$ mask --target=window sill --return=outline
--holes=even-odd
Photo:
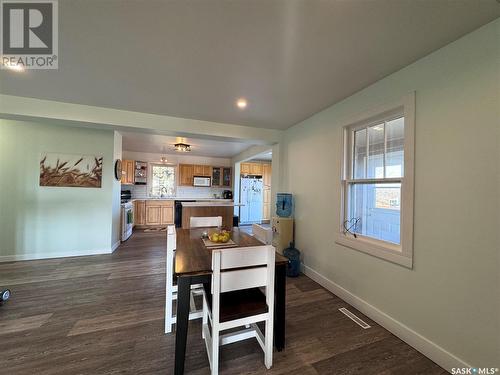
[[[337,235],[336,243],[373,256],[405,267],[411,269],[413,268],[412,258],[404,255],[401,251],[399,246],[388,243],[384,243],[381,241],[372,240],[365,238],[352,238],[341,233]]]

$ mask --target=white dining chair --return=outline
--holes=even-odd
[[[204,289],[203,300],[203,319],[202,336],[205,340],[212,375],[218,374],[219,360],[219,346],[228,344],[252,338],[256,338],[264,353],[264,363],[268,369],[272,367],[273,349],[274,286],[275,266],[275,248],[271,246],[258,246],[253,247],[213,250],[212,255],[212,277],[211,290]],[[265,322],[265,336],[261,331],[257,324],[259,322]],[[242,329],[223,334],[221,332],[241,326]],[[265,286],[265,294],[260,290]]]
[[[222,225],[222,218],[221,216],[218,216],[214,217],[190,217],[190,228],[211,227],[221,227]]]
[[[273,235],[272,229],[270,228],[263,227],[262,225],[256,224],[252,224],[252,233],[254,237],[265,244],[269,245],[272,243]]]
[[[175,226],[171,225],[167,227],[167,248],[166,271],[166,294],[165,317],[165,333],[170,333],[174,324],[176,323],[176,316],[173,311],[173,301],[177,299],[177,286],[174,282],[174,265],[176,245],[176,231]],[[190,308],[189,320],[198,319],[202,317],[203,311],[200,309],[196,309],[196,305],[194,299],[194,295],[203,295],[203,286],[200,284],[191,285]]]

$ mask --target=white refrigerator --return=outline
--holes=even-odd
[[[248,176],[241,178],[240,187],[240,202],[243,206],[240,206],[240,224],[244,224],[261,223],[263,215],[263,181],[261,177]]]

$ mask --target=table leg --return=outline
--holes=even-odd
[[[286,285],[286,264],[281,265],[277,265],[275,269],[275,303],[274,326],[274,338],[275,346],[278,351],[282,351],[285,346],[285,323]]]
[[[181,375],[184,373],[184,367],[186,348],[189,317],[190,300],[191,278],[190,276],[179,276],[177,282],[178,289],[177,296],[177,306],[176,329],[175,356],[175,375]]]

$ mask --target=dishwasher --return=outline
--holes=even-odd
[[[175,227],[178,228],[182,227],[182,202],[196,202],[196,200],[175,200],[174,203],[175,210],[174,215],[174,219]]]

